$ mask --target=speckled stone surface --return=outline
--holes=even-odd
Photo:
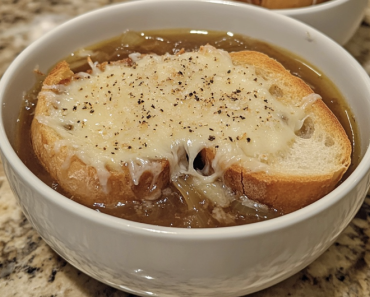
[[[0,162],[0,297],[15,296],[55,297],[64,296],[101,296],[120,297],[129,295],[99,282],[82,273],[67,263],[49,248],[28,222],[17,205],[4,175],[3,169]],[[369,195],[355,218],[338,239],[321,257],[300,272],[279,284],[249,296],[256,297],[288,296],[345,297],[366,297],[370,295],[370,197]],[[47,31],[76,15],[119,1],[99,0],[86,1],[60,0],[0,0],[0,77],[15,57],[29,44]],[[364,21],[354,36],[345,47],[370,74],[370,3]]]

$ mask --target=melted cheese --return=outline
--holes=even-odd
[[[137,182],[148,161],[155,159],[169,159],[173,179],[182,174],[201,176],[191,165],[199,152],[206,147],[216,148],[216,156],[212,163],[215,173],[203,179],[211,181],[221,176],[223,170],[235,162],[242,162],[251,170],[268,170],[268,159],[275,154],[286,150],[296,137],[294,131],[300,128],[306,116],[303,108],[284,105],[269,93],[270,84],[257,76],[253,66],[234,66],[228,53],[205,45],[197,52],[159,56],[134,54],[131,58],[135,63],[132,67],[122,64],[106,65],[104,71],[91,62],[92,74],[80,73],[66,86],[50,86],[41,90],[52,106],[49,116],[39,116],[36,120],[55,129],[83,162],[96,168],[102,185],[106,183],[107,177],[106,164],[117,170],[123,166],[128,166],[134,182]],[[57,150],[66,142],[58,142],[53,149]],[[312,97],[306,100],[305,106],[316,99]],[[154,172],[160,173],[158,168],[152,168]]]

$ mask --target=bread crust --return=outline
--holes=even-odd
[[[61,138],[55,131],[37,120],[33,120],[31,128],[31,137],[35,153],[43,166],[62,187],[68,193],[82,204],[91,205],[95,203],[114,204],[121,201],[149,199],[154,199],[159,197],[163,188],[167,186],[170,181],[170,166],[168,160],[153,160],[161,165],[160,175],[155,178],[150,170],[146,171],[141,175],[138,185],[134,184],[127,166],[122,166],[120,172],[106,167],[110,175],[106,187],[101,186],[96,168],[84,164],[67,146],[62,146],[58,152],[50,149]],[[239,195],[245,195],[249,198],[279,210],[285,214],[301,208],[321,198],[335,188],[350,164],[351,145],[345,132],[339,122],[329,109],[320,99],[307,108],[309,112],[315,115],[315,120],[318,124],[328,130],[333,137],[342,144],[342,153],[338,162],[342,164],[339,169],[329,173],[309,175],[299,175],[286,172],[282,173],[276,172],[272,174],[263,171],[255,172],[238,164],[234,164],[228,168],[223,168],[224,172],[223,179],[225,184]],[[300,79],[292,75],[278,62],[261,53],[250,51],[244,51],[235,53],[230,53],[233,63],[240,65],[253,65],[260,76],[273,79],[279,81],[278,100],[288,104],[301,105],[301,99],[313,92],[309,86]],[[70,69],[68,63],[63,61],[56,65],[44,81],[44,87],[60,84],[68,84],[74,74]],[[45,97],[40,92],[35,114],[49,115]],[[214,159],[216,152],[211,148],[205,148],[202,153],[203,160],[209,163]],[[279,96],[280,90],[284,93],[289,92],[290,96]],[[100,67],[104,68],[104,63]]]

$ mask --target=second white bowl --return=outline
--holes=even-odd
[[[292,17],[305,23],[317,29],[331,38],[340,44],[343,45],[348,42],[350,38],[354,35],[364,17],[366,8],[369,4],[369,0],[333,0],[320,4],[307,7],[288,9],[280,9],[274,10],[275,12]]]

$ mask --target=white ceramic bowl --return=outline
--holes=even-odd
[[[288,9],[276,9],[275,12],[292,17],[305,23],[319,30],[343,46],[354,34],[364,17],[366,7],[369,5],[369,0],[331,0],[331,1],[307,7]]]
[[[226,2],[190,0],[154,0],[129,2],[104,8],[79,17],[60,26],[34,43],[19,55],[5,73],[0,83],[0,148],[5,171],[15,195],[27,218],[42,237],[53,249],[70,263],[87,274],[111,286],[145,296],[237,296],[253,292],[277,283],[295,273],[313,261],[329,247],[354,216],[361,205],[369,186],[370,153],[368,149],[370,131],[369,102],[370,84],[367,74],[352,57],[337,44],[319,32],[295,20],[264,9],[235,2]],[[348,179],[328,195],[317,202],[298,211],[273,220],[244,226],[214,229],[183,229],[160,227],[127,221],[99,213],[67,199],[42,183],[20,160],[14,150],[16,120],[19,113],[23,92],[31,88],[34,82],[33,68],[37,65],[44,72],[57,61],[78,48],[118,35],[125,29],[139,30],[174,27],[219,30],[245,34],[290,50],[315,65],[330,77],[347,99],[353,110],[359,129],[361,141],[361,163]]]

